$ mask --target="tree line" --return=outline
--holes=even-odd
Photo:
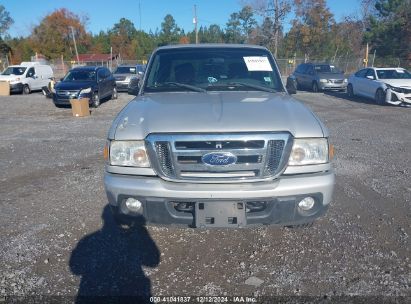
[[[364,56],[365,46],[368,42],[370,54],[374,52],[386,62],[411,64],[411,0],[362,0],[361,14],[354,16],[347,16],[341,21],[337,22],[333,14],[327,6],[326,0],[243,0],[244,6],[238,11],[231,14],[224,27],[214,24],[198,27],[199,43],[248,43],[266,46],[279,58],[305,58],[309,60],[333,60],[337,57],[360,58]],[[29,60],[35,53],[39,53],[50,59],[64,58],[70,60],[76,57],[72,37],[73,32],[76,39],[79,53],[107,53],[119,54],[123,59],[146,60],[154,48],[162,45],[184,43],[195,43],[196,32],[192,31],[185,32],[177,23],[171,13],[165,16],[159,28],[154,31],[145,32],[137,29],[131,20],[122,18],[108,30],[93,34],[87,31],[87,17],[78,15],[65,8],[58,9],[43,18],[32,30],[28,37],[10,37],[6,32],[14,21],[4,6],[0,5],[0,52],[9,56],[14,63]],[[291,25],[286,27],[285,21]]]

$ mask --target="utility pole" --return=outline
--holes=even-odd
[[[76,42],[74,32],[74,27],[72,26],[70,26],[72,33],[72,35],[74,43],[76,55],[78,64],[79,64],[79,58]]]
[[[197,23],[198,25],[197,14],[197,8],[195,4],[194,6],[194,15],[193,22],[195,26],[195,43],[198,44],[198,27]]]
[[[277,57],[278,47],[278,35],[280,27],[279,24],[280,15],[279,12],[279,7],[278,0],[271,0],[268,2],[268,6],[266,11],[271,19],[273,19],[274,29],[274,38],[273,36],[274,44],[274,56]]]
[[[279,13],[278,0],[273,1],[276,3],[274,5],[275,9],[274,13],[275,25],[275,33],[274,37],[275,47],[275,58],[277,58],[278,48],[278,36],[280,28],[280,27],[278,23],[279,19]]]
[[[374,52],[372,62],[372,67],[374,67],[374,63],[376,54],[376,49],[374,49]]]
[[[368,61],[369,45],[367,41],[366,48],[364,63],[364,67],[368,67]]]

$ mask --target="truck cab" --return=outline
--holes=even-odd
[[[109,203],[119,223],[133,223],[133,219],[143,218],[145,222],[157,224],[180,224],[199,228],[220,227],[243,227],[255,225],[303,225],[311,222],[326,211],[331,201],[334,184],[334,172],[331,164],[332,154],[328,131],[316,115],[301,103],[291,97],[282,82],[275,59],[266,48],[252,45],[189,45],[169,46],[158,48],[151,57],[138,94],[116,117],[108,133],[105,151],[106,159],[104,183]]]

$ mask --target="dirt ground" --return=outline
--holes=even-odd
[[[295,96],[316,112],[330,130],[331,138],[336,148],[335,168],[336,184],[334,199],[328,213],[308,229],[295,229],[267,226],[249,229],[223,229],[203,230],[188,228],[148,226],[126,234],[117,229],[108,210],[102,179],[104,170],[103,149],[107,132],[113,118],[132,97],[121,93],[118,100],[105,102],[87,118],[73,118],[70,108],[60,109],[39,93],[0,98],[0,302],[37,301],[73,302],[78,292],[91,296],[118,295],[136,295],[155,296],[157,300],[169,303],[183,302],[189,298],[175,298],[171,296],[188,296],[193,303],[234,301],[234,296],[256,297],[271,303],[286,297],[294,301],[339,299],[343,302],[354,299],[368,303],[383,301],[399,303],[410,301],[411,267],[410,225],[411,177],[411,108],[380,106],[363,99],[347,99],[345,94],[300,92]]]

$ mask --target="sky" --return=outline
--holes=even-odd
[[[161,23],[167,14],[171,14],[176,21],[177,25],[187,31],[193,30],[193,6],[197,5],[198,26],[208,26],[212,24],[217,24],[224,28],[231,13],[239,11],[247,0],[119,0],[115,1],[97,0],[0,0],[0,4],[4,6],[14,20],[14,23],[7,33],[13,37],[28,36],[34,26],[38,25],[43,17],[57,9],[65,7],[79,16],[88,16],[89,21],[86,25],[86,30],[95,34],[109,29],[122,18],[126,18],[132,21],[137,29],[141,29],[147,32],[161,28]],[[327,0],[327,4],[337,21],[341,20],[344,16],[358,14],[361,0]],[[285,24],[285,30],[289,29],[289,25]]]

